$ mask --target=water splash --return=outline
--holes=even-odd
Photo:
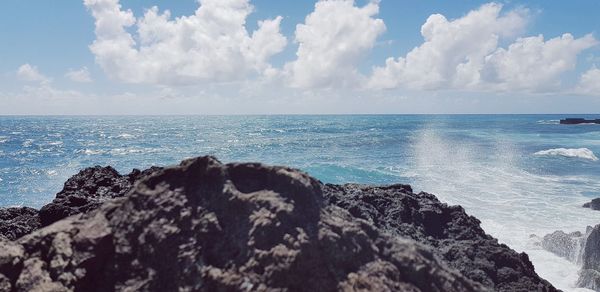
[[[535,234],[542,236],[555,230],[574,231],[583,231],[587,225],[595,225],[600,221],[597,213],[580,207],[588,199],[584,194],[600,188],[600,183],[578,176],[556,176],[531,173],[523,169],[521,160],[524,154],[513,144],[500,135],[487,143],[477,143],[472,140],[447,137],[448,133],[426,128],[417,135],[413,144],[414,160],[413,171],[415,187],[434,193],[443,201],[453,204],[460,204],[471,214],[480,219],[484,230],[519,252],[524,251],[528,253],[538,273],[559,288],[570,291],[590,291],[575,288],[578,266],[543,250],[530,240],[530,235]]]

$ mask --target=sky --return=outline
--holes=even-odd
[[[0,12],[0,114],[49,115],[66,114],[87,115],[138,114],[237,114],[482,113],[600,113],[600,23],[597,19],[600,1],[478,1],[356,0],[287,1],[265,0],[182,0],[178,1],[136,0],[77,0],[61,1],[3,0]]]

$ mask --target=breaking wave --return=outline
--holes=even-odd
[[[554,149],[550,149],[536,152],[535,155],[542,156],[561,156],[571,158],[578,158],[585,159],[593,161],[598,161],[598,159],[595,155],[590,149],[586,148],[569,148],[571,149],[563,148],[556,148]]]

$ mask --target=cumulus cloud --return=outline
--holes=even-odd
[[[374,68],[369,84],[370,88],[395,88],[402,87],[414,89],[441,89],[542,91],[556,88],[560,83],[560,78],[563,73],[574,68],[577,55],[582,51],[596,44],[596,40],[590,35],[577,39],[568,34],[545,41],[542,35],[517,39],[505,49],[499,47],[500,41],[513,39],[523,31],[527,23],[528,10],[518,9],[502,14],[502,4],[492,3],[486,4],[458,19],[450,20],[439,14],[431,15],[420,29],[425,41],[403,57],[387,59],[385,66]]]
[[[353,0],[323,0],[316,3],[314,11],[306,17],[305,23],[296,26],[295,39],[298,44],[297,59],[284,65],[283,72],[292,87],[310,88],[315,87],[346,86],[356,84],[362,77],[358,71],[357,66],[364,55],[372,49],[378,36],[384,32],[386,28],[383,20],[374,18],[379,13],[379,1],[372,1],[362,7],[357,7]]]
[[[578,54],[582,51],[595,45],[597,42],[592,35],[587,35],[581,38],[576,39],[570,34],[566,33],[561,36],[544,41],[543,35],[533,37],[519,38],[506,49],[500,48],[486,58],[484,66],[481,70],[481,83],[486,86],[504,91],[513,90],[538,91],[546,91],[560,88],[560,78],[562,74],[575,68]]]
[[[47,77],[39,72],[37,66],[33,66],[27,63],[20,66],[17,71],[17,77],[22,80],[35,82],[46,83],[50,81],[50,78]]]
[[[70,69],[64,76],[68,78],[75,82],[86,83],[93,81],[92,80],[89,71],[87,67],[82,67],[81,69],[77,70]]]
[[[248,0],[199,0],[200,5],[193,15],[172,19],[169,11],[160,12],[156,6],[148,9],[142,17],[136,18],[130,10],[123,10],[118,0],[84,0],[84,4],[88,7],[96,21],[95,26],[96,39],[90,47],[98,63],[107,74],[121,81],[132,83],[173,84],[193,84],[207,82],[224,82],[243,79],[253,74],[262,74],[272,69],[267,59],[283,50],[287,43],[286,39],[280,32],[281,17],[260,21],[257,29],[250,36],[246,28],[246,19],[253,9]],[[133,35],[127,31],[136,28],[137,34]]]
[[[578,84],[576,88],[576,93],[595,96],[600,96],[600,69],[594,67],[583,73],[580,78]]]

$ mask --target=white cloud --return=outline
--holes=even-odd
[[[506,49],[500,48],[486,58],[484,66],[480,71],[482,75],[481,81],[484,86],[503,91],[514,91],[518,90],[531,91],[547,91],[560,89],[561,82],[560,78],[562,74],[575,68],[578,54],[582,51],[595,45],[597,42],[592,35],[587,35],[581,38],[576,39],[570,34],[566,33],[560,37],[553,38],[545,41],[542,35],[518,39]]]
[[[69,71],[64,75],[68,78],[75,82],[86,83],[87,83],[92,81],[89,71],[87,67],[82,67],[81,69],[77,70],[69,69]]]
[[[90,47],[98,63],[108,75],[125,82],[134,83],[175,84],[192,84],[206,82],[224,82],[243,79],[254,74],[261,74],[271,68],[268,62],[269,57],[282,51],[288,41],[280,32],[280,23],[283,17],[258,22],[260,27],[249,36],[245,26],[246,20],[253,8],[247,0],[199,0],[200,5],[194,15],[178,17],[172,20],[168,10],[161,14],[156,6],[147,10],[143,17],[136,19],[130,10],[123,10],[118,0],[84,0],[84,4],[88,7],[96,21],[96,39]],[[127,31],[131,27],[138,28],[135,37]]]
[[[527,23],[528,15],[527,10],[519,9],[502,14],[502,4],[491,3],[486,4],[458,19],[449,21],[443,15],[437,14],[431,15],[422,27],[421,33],[426,41],[403,57],[387,59],[384,67],[375,67],[368,87],[375,88],[448,89],[513,91],[541,91],[553,89],[560,84],[560,78],[563,73],[574,68],[577,55],[583,50],[596,44],[596,40],[590,35],[577,39],[568,34],[545,41],[542,36],[519,38],[506,49],[499,47],[500,40],[515,37],[523,31]]]
[[[383,20],[374,18],[379,11],[378,1],[372,1],[362,7],[356,7],[353,0],[323,0],[316,3],[314,11],[306,17],[305,23],[297,25],[295,35],[298,44],[297,59],[286,64],[283,72],[292,87],[310,88],[315,87],[346,86],[354,86],[362,77],[357,70],[357,66],[362,58],[374,45],[377,37],[386,30]]]
[[[17,77],[22,80],[35,82],[46,83],[50,81],[50,79],[39,72],[37,66],[33,66],[27,63],[20,66],[17,71]]]
[[[576,88],[576,93],[595,96],[600,96],[600,69],[594,67],[583,73],[580,78],[578,84]]]

